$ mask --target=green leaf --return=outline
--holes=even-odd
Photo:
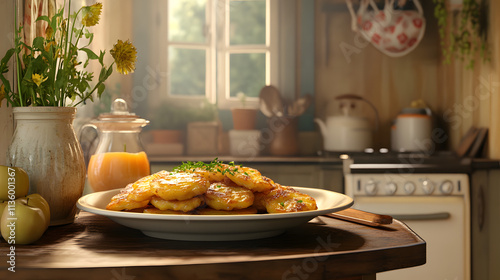
[[[38,21],[45,21],[49,24],[50,24],[50,20],[48,16],[42,15],[44,16],[40,16],[35,20]]]
[[[81,48],[80,50],[86,53],[89,59],[96,60],[94,59],[99,59],[99,57],[91,50],[87,48]]]
[[[4,86],[5,92],[7,93],[11,92],[11,88],[9,80],[8,80],[2,75],[0,75],[0,79],[2,82]]]
[[[103,69],[102,67],[99,75],[99,81],[102,81],[106,79],[105,77],[106,73],[106,68],[103,67]]]
[[[15,49],[13,48],[11,49],[9,49],[6,53],[4,57],[2,58],[1,63],[2,67],[4,65],[7,65],[8,61],[10,60],[12,56],[15,52]]]
[[[110,66],[107,71],[106,80],[110,75],[111,77],[111,75],[113,71],[113,67],[111,66]]]
[[[40,50],[44,49],[44,46],[45,38],[41,37],[36,37],[33,41],[33,45],[34,49]]]
[[[104,59],[105,51],[100,51],[99,61],[101,65],[104,65],[104,61],[103,61]]]
[[[99,85],[98,90],[98,97],[101,98],[101,96],[105,89],[105,83],[104,85],[103,83]]]
[[[91,35],[86,38],[89,39],[88,45],[89,45],[93,42],[94,36],[94,34],[92,33],[88,33]]]

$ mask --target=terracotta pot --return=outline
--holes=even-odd
[[[73,223],[76,213],[76,203],[82,194],[85,182],[85,164],[81,147],[76,137],[73,126],[76,108],[70,107],[17,107],[13,109],[14,119],[17,123],[12,140],[7,153],[7,164],[12,166],[21,167],[28,173],[30,181],[30,193],[38,193],[49,202],[51,216],[51,225],[57,225]]]
[[[233,128],[236,130],[254,130],[256,127],[256,123],[257,109],[243,108],[235,108],[230,111],[232,111],[233,121]]]
[[[150,132],[152,136],[153,143],[183,143],[184,139],[184,131],[180,130],[162,130],[158,129],[160,130],[151,130]]]

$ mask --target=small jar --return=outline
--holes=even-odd
[[[129,112],[126,101],[122,99],[117,99],[113,102],[110,113],[101,114],[98,118],[84,127],[90,126],[97,130],[99,141],[96,149],[94,153],[90,158],[87,170],[87,177],[89,185],[93,191],[104,191],[119,188],[123,188],[141,178],[150,174],[150,163],[139,138],[142,128],[148,124],[148,120],[140,118],[134,114]]]

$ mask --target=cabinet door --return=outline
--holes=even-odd
[[[342,165],[328,166],[322,166],[319,171],[319,187],[325,189],[333,191],[340,193],[344,193],[344,179],[343,174]]]
[[[247,165],[260,171],[263,175],[272,179],[273,181],[282,185],[314,188],[318,188],[318,166],[314,165],[293,165],[285,164],[287,165],[279,164],[249,164]]]
[[[478,279],[493,280],[500,279],[500,267],[498,264],[500,260],[500,223],[497,221],[500,214],[500,188],[498,184],[500,180],[500,170],[486,170],[474,172],[471,177],[471,222],[472,244],[472,279]]]
[[[342,167],[341,165],[331,166],[327,166],[316,164],[294,164],[272,163],[246,163],[243,165],[259,170],[263,175],[272,179],[273,181],[282,185],[303,187],[327,189],[337,192],[343,192],[343,180]],[[157,172],[161,170],[171,170],[178,165],[160,164],[152,164],[151,168],[151,172]]]
[[[500,212],[500,187],[498,183],[500,180],[500,170],[496,169],[489,172],[488,181],[488,189],[485,194],[486,205],[485,206],[486,211],[485,214],[485,229],[489,231],[489,259],[487,260],[489,263],[489,279],[500,279],[500,265],[499,267],[500,259],[500,224],[499,220]]]

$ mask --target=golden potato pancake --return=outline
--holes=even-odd
[[[118,211],[125,210],[131,210],[145,207],[149,204],[149,200],[139,201],[130,200],[128,197],[130,193],[133,189],[133,184],[129,184],[117,194],[113,196],[110,202],[106,207],[107,210],[114,210]]]
[[[262,207],[265,206],[267,213],[274,213],[297,212],[315,210],[317,209],[317,205],[315,200],[310,196],[306,194],[301,193],[290,187],[285,186],[277,185],[274,189],[267,193],[261,194],[256,194],[256,202],[253,206],[262,211]]]
[[[253,204],[254,200],[254,195],[252,191],[244,187],[226,184],[221,182],[216,183],[212,183],[205,194],[206,204],[210,207],[216,210],[223,210],[244,209],[249,207]]]
[[[267,212],[266,204],[265,199],[269,193],[269,191],[267,192],[258,192],[254,193],[254,200],[253,207],[255,207],[258,211],[259,212]]]
[[[200,175],[209,181],[210,183],[219,182],[223,181],[225,177],[220,168],[213,169],[195,168],[197,169],[183,171],[189,173],[194,173]]]
[[[161,214],[180,215],[190,215],[194,213],[192,212],[188,212],[169,210],[162,210],[155,208],[147,208],[143,210],[143,213],[156,214]]]
[[[197,196],[190,199],[184,200],[178,201],[180,200],[165,200],[157,196],[152,196],[150,203],[158,209],[161,210],[172,210],[177,211],[188,212],[193,210],[203,205],[204,203],[204,196]]]
[[[197,213],[201,215],[236,215],[253,214],[257,214],[257,209],[253,207],[251,207],[243,209],[229,210],[231,211],[223,210],[217,210],[207,207],[206,208],[202,208],[197,210]]]
[[[249,189],[254,192],[264,192],[273,189],[275,183],[270,179],[266,177],[261,175],[259,171],[255,169],[247,167],[242,167],[230,166],[231,172],[226,172],[225,175],[232,181],[238,185]]]
[[[206,179],[199,175],[194,173],[172,173],[166,176],[155,180],[151,182],[151,186],[152,190],[155,195],[160,197],[165,200],[186,200],[205,193],[210,185],[210,182]]]
[[[154,194],[152,189],[150,185],[152,181],[161,178],[163,178],[169,175],[169,172],[165,171],[161,171],[156,173],[142,178],[133,183],[133,189],[130,193],[128,198],[131,200],[138,201],[150,200],[151,198]]]

